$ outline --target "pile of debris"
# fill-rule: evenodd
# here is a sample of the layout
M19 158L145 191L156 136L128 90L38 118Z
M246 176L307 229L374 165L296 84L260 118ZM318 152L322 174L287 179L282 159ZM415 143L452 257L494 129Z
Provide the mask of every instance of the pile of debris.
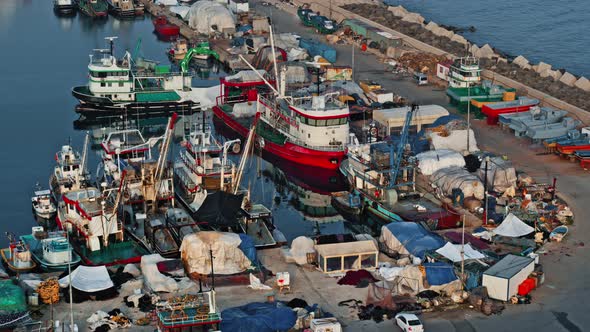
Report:
M410 68L410 69L424 73L436 73L437 64L447 59L443 56L438 56L433 54L418 52L413 52L411 53L406 53L396 60L399 64L406 68Z

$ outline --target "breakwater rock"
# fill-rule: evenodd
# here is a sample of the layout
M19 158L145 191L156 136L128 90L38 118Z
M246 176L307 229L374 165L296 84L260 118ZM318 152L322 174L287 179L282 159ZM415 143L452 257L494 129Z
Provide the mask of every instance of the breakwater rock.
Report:
M427 22L418 14L409 12L401 6L389 7L383 5L354 3L343 5L342 8L421 41L456 56L464 56L470 54L480 58L480 64L483 68L491 70L586 110L590 110L590 83L585 77L577 77L561 69L555 70L549 65L542 62L536 65L530 64L527 59L522 56L517 57L512 61L508 60L501 51L495 49L487 44L481 47L470 43L462 36L434 22Z

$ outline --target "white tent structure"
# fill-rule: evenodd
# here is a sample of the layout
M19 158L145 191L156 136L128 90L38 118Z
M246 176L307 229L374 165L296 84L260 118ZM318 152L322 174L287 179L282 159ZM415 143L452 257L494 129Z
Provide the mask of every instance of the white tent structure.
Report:
M191 6L190 10L186 18L190 27L198 31L199 33L208 34L214 31L223 32L224 29L235 29L235 18L228 8L221 3L207 0L200 0Z
M461 244L454 244L447 242L444 246L436 250L436 252L447 258L453 262L459 262L462 260L461 253ZM476 250L469 244L464 244L464 256L465 260L472 259L482 259L486 256Z
M185 236L181 245L181 258L185 266L188 273L197 273L207 275L211 273L211 257L213 256L214 273L222 275L227 274L234 274L246 271L247 269L251 267L252 263L239 247L242 242L239 235L234 233L229 233L209 231L203 231Z
M105 266L78 266L71 274L72 287L79 290L89 293L97 292L114 287L114 285ZM64 288L69 286L69 278L67 275L59 280L60 287Z
M493 231L494 235L498 235L510 237L519 237L524 236L533 232L534 228L528 225L513 214L511 212L498 227Z

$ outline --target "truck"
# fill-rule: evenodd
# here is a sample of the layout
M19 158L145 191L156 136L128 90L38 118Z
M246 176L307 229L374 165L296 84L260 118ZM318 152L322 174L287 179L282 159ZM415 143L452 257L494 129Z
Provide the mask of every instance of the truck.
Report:
M319 13L314 12L310 7L310 5L306 3L299 7L298 6L297 14L300 19L305 26L312 27L319 33L325 34L329 34L334 33L337 29L337 25L331 20L324 16L319 15Z

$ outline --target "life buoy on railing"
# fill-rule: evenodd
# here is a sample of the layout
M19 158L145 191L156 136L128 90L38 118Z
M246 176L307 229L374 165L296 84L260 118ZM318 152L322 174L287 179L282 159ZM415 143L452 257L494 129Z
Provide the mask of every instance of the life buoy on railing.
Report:
M378 131L376 127L371 127L370 131L370 135L374 137L376 137L378 133Z

